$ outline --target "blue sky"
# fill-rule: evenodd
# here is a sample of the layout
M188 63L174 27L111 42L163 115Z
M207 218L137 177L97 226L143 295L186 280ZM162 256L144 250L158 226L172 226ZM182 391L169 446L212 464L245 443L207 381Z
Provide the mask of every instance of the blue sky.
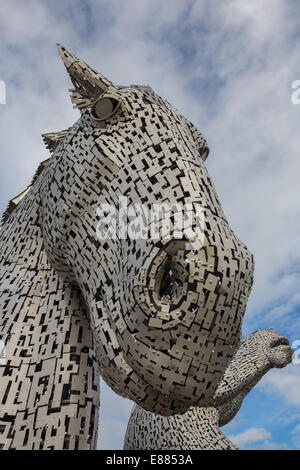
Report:
M49 156L39 135L69 127L79 117L68 97L69 80L54 45L59 42L119 85L148 84L176 107L199 128L206 138L211 150L207 166L231 226L256 257L255 280L243 327L244 336L258 328L273 328L293 341L300 338L299 310L300 304L299 282L300 278L299 132L300 106L291 102L292 82L300 78L300 62L299 27L300 5L297 0L166 0L44 0L11 0L1 5L0 28L1 52L0 77L6 84L7 104L0 106L0 134L1 148L0 171L0 211L4 210L8 201L28 185L39 162ZM292 364L283 370L275 369L269 372L248 396L236 418L222 430L242 448L300 449L300 367ZM102 382L99 448L120 449L132 403L115 395Z

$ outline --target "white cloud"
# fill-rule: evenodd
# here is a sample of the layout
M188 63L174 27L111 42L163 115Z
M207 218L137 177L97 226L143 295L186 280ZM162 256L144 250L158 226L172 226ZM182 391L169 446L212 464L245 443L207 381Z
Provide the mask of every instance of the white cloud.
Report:
M300 366L296 366L292 364L282 370L278 369L272 369L269 373L265 375L258 385L265 393L272 395L278 395L284 399L286 403L293 406L293 407L300 408Z
M285 443L274 442L270 440L272 436L268 430L264 428L259 428L253 427L239 433L235 435L231 435L227 437L240 449L263 450L284 450L288 449L288 445Z
M117 83L123 85L134 83L149 84L193 121L206 136L211 148L211 155L207 164L221 201L232 227L255 255L256 265L254 288L250 298L247 324L256 329L264 324L289 331L291 335L299 332L299 323L291 315L300 306L299 287L300 234L299 199L299 124L300 106L291 104L291 81L300 78L299 63L300 45L294 33L298 27L299 7L298 2L275 0L229 1L217 3L209 1L156 0L146 1L93 0L89 1L55 0L50 2L11 0L1 5L0 29L1 49L1 79L5 80L7 88L7 105L0 105L1 174L0 205L3 211L7 202L28 184L39 162L48 157L40 137L41 133L65 128L75 122L79 114L72 109L68 96L69 81L54 44L60 42ZM279 396L289 404L298 407L299 372L291 368L269 372L261 384L262 390ZM112 406L104 405L106 414L103 421L112 446L122 425Z
M252 448L248 450L289 450L289 446L285 443L272 442L268 440L267 440L262 443L250 447Z
M133 404L130 400L122 398L113 392L112 391L101 378L100 385L100 408L99 419L98 442L98 449L102 450L109 449L123 449L125 433Z
M124 438L127 426L127 423L118 420L117 418L113 419L101 419L101 417L99 421L98 438L98 443L97 450L123 450Z
M292 433L293 437L293 441L294 441L296 447L299 448L300 446L300 424L298 425L293 429Z
M263 428L251 428L238 434L228 436L228 439L232 441L237 447L243 447L249 444L265 440L265 439L269 439L271 436L270 432Z

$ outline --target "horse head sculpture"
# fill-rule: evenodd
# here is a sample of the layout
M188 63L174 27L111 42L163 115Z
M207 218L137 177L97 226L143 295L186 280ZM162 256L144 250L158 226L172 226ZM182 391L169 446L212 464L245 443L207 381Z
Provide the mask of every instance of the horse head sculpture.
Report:
M79 286L89 310L97 347L97 358L102 376L114 390L141 404L146 409L164 414L173 414L191 405L203 404L210 400L220 379L240 340L240 329L252 280L252 256L229 228L203 161L208 153L207 145L202 135L170 105L159 97L148 86L117 87L60 47L60 53L75 85L73 99L81 108L82 116L68 132L56 148L45 172L41 189L43 233L47 255L54 269L66 278ZM203 239L176 238L176 227L163 239L102 238L97 235L100 219L95 209L109 205L120 209L120 199L126 196L129 209L134 204L142 203L147 207L160 203L170 206L190 204L194 211L197 205L204 209ZM173 284L173 291L166 296L164 284Z
M49 325L64 324L66 316L77 319L72 330L65 326L65 338L61 340L53 333L52 359L59 340L66 365L62 370L71 370L67 365L76 352L77 368L66 381L61 400L50 408L45 402L42 417L32 426L40 426L40 448L57 447L59 419L53 425L54 431L48 432L46 422L50 413L62 413L62 406L69 404L79 395L77 406L88 408L79 399L84 392L88 403L90 386L73 388L72 381L76 375L87 377L85 370L93 369L93 384L97 378L95 364L106 382L115 392L132 400L146 410L167 416L185 412L192 406L212 406L218 385L241 340L241 326L253 278L253 257L229 227L204 162L208 154L207 143L198 130L172 106L147 86L118 87L59 45L59 52L75 87L71 91L72 102L82 112L79 120L67 130L43 135L52 156L40 168L32 186L9 205L5 224L0 232L2 246L22 242L14 236L20 229L21 220L29 252L25 264L31 261L31 279L36 279L38 270L31 257L34 253L31 233L36 233L35 243L47 261L47 290L40 295L38 311L41 315L44 300L53 296ZM81 426L77 428L74 410L73 432L69 417L67 429L71 436L64 448L70 448L70 439L74 437L73 447L84 446L84 437L88 433L87 444L94 447L95 433L85 430L86 417L81 419ZM6 442L16 439L6 448L29 446L28 430L7 426ZM17 316L17 325L5 322L4 335L8 345L14 335L19 339L31 316L21 320ZM3 272L16 269L16 259L21 260L20 252L13 257L5 251ZM36 346L35 355L28 359L28 365L41 361L45 350ZM153 231L153 218L146 218L152 207L161 210L154 218L159 223ZM42 393L33 401L30 413L35 414L43 398ZM20 274L10 274L14 297L18 294L16 279ZM16 413L28 414L24 398ZM92 352L84 366L80 358L88 349ZM157 228L164 229L167 215L170 221L166 237ZM52 377L53 391L58 390L56 368ZM11 289L3 298L3 303L12 298ZM77 349L84 337L87 346ZM79 316L78 310L85 310L84 319Z

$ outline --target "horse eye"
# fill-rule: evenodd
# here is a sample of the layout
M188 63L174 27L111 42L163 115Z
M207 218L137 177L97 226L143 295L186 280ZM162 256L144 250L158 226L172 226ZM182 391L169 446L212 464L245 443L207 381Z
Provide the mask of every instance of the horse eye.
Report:
M114 115L118 109L120 104L120 103L117 99L109 97L104 97L97 100L92 109L91 114L92 118L98 121L102 121L107 119Z
M200 154L203 161L205 161L207 158L209 154L209 148L207 147L203 147L205 148L201 149Z

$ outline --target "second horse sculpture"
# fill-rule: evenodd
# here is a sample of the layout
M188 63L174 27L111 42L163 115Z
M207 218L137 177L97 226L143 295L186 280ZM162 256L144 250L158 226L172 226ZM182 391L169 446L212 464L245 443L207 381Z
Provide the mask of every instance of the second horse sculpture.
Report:
M59 51L73 83L72 101L81 112L81 118L69 129L43 136L52 156L40 165L30 187L10 202L0 234L1 284L0 298L1 314L0 332L6 348L5 359L0 365L0 447L4 449L90 449L96 447L99 403L99 373L115 392L131 399L148 412L169 416L185 413L193 406L213 414L222 403L218 396L224 390L227 404L231 394L226 392L226 379L222 378L241 343L241 326L253 277L253 259L246 247L232 232L225 217L204 163L208 153L206 141L196 128L173 107L146 86L118 87L59 45ZM273 333L269 345L281 358L281 366L290 360L291 352L286 340ZM168 237L153 231L145 210L160 207L156 221L164 230L167 215L170 221ZM184 214L183 221L194 219L182 237L179 214ZM213 440L217 423L205 419ZM137 443L134 433L129 445L148 446L145 440ZM229 376L243 375L243 361L239 361L237 373ZM249 388L257 378L254 373L244 385ZM131 424L135 427L137 414L132 417ZM160 435L165 431L161 420ZM125 198L127 210L121 207Z
M263 376L267 372L273 367L283 368L291 361L291 352L278 346L288 344L286 338L280 337L275 331L271 330L257 330L242 341L236 353L227 368L214 396L214 407L192 407L184 414L167 417L160 416L145 410L138 406L134 406L130 417L125 438L124 449L128 449L193 450L232 450L236 449L235 445L223 435L220 428L232 420L240 408L244 398Z

